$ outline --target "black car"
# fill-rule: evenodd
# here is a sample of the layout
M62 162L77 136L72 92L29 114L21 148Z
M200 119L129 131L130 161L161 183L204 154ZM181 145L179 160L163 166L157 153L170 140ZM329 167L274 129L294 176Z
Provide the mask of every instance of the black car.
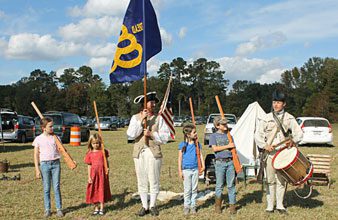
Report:
M55 134L61 138L62 142L67 143L71 142L70 141L70 131L71 127L76 126L80 127L81 131L81 141L83 142L88 141L90 135L90 131L88 127L85 126L85 124L77 114L67 112L51 111L50 111L43 114L45 117L49 117L53 119L54 127L53 125L53 130ZM40 127L40 119L36 117L36 124L35 135L38 136L42 131Z

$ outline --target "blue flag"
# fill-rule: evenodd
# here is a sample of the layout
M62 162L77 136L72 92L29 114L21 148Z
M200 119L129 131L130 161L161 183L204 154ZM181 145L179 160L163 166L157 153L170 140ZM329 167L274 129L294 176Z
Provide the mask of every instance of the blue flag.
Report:
M114 58L110 72L110 83L116 83L129 82L142 79L146 71L146 61L161 51L162 45L159 29L155 12L150 0L130 0L124 19Z

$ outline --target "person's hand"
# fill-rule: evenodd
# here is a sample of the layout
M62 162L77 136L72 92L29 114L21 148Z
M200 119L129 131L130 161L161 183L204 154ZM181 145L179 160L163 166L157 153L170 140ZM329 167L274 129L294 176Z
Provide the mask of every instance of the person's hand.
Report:
M202 175L204 173L205 169L203 166L201 169L201 171L199 171L199 175Z
M296 145L295 144L293 141L293 140L288 140L285 144L286 147L290 148Z
M147 129L144 129L144 136L149 137L151 137L151 131Z
M228 148L231 149L231 148L235 148L235 144L232 142L228 144Z
M274 145L269 145L265 147L266 148L263 148L269 152L273 151L274 149Z
M142 113L141 111L141 116L142 120L146 118L148 115L148 110L147 109L143 109Z
M93 183L91 182L93 182L91 177L88 178L88 183L91 184Z
M40 179L41 178L41 174L40 170L36 170L35 175L36 179Z
M183 180L184 180L184 177L182 171L180 169L179 174L179 178Z

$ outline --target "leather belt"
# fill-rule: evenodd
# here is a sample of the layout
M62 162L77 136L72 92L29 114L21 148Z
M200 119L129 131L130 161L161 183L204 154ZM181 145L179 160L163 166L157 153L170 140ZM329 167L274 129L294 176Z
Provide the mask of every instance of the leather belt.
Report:
M232 158L217 158L214 160L218 161L227 162L232 161Z

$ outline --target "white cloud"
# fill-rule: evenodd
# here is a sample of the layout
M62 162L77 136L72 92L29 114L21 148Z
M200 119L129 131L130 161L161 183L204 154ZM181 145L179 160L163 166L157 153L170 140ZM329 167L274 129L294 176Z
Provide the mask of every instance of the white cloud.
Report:
M84 6L83 7L77 6L70 8L69 13L72 16L77 17L81 16L86 17L92 17L108 15L121 16L123 16L127 8L129 1L130 0L113 0L115 1L109 0L88 0Z
M88 65L94 69L99 70L97 71L104 72L104 71L108 72L111 66L112 62L113 59L110 59L106 57L94 57L89 60Z
M0 39L0 56L4 56L3 55L7 49L8 44L6 40L1 38Z
M65 26L59 28L59 33L65 40L69 40L79 42L93 38L99 37L100 38L108 38L112 36L118 36L121 28L122 20L118 18L108 17L110 16L106 16L98 19L92 18L87 18L82 20L77 24L72 23Z
M85 54L91 57L104 57L111 58L114 56L116 49L116 44L112 43L108 43L106 44L95 45L87 44L83 46L83 48Z
M104 57L111 58L115 52L116 48L116 44L112 43L98 44L89 44L91 43L82 44L70 42L58 41L49 35L41 35L24 33L24 34L12 35L7 43L4 39L0 39L0 48L3 53L2 55L10 59L38 60L56 60L60 59L64 57L72 56L83 55L91 57Z
M270 80L278 80L280 76L277 72L282 69L281 65L277 59L268 60L260 59L255 58L251 59L240 57L223 57L214 60L221 64L221 69L225 71L225 78L229 79L231 84L238 80L243 80L256 81L262 83L267 82ZM275 76L272 74L276 74Z
M9 58L16 59L39 60L39 59L46 60L53 60L58 59L65 56L73 55L79 52L81 49L80 45L75 44L70 42L71 43L63 42L59 42L49 35L45 35L41 36L37 34L22 33L22 34L14 35L10 37L8 44L8 48L5 55Z
M161 64L165 62L159 60L155 58L157 57L153 57L147 61L147 70L150 74L150 76L157 76L157 72L159 69Z
M181 39L185 38L187 30L187 28L185 27L181 27L179 31L179 35L178 33L180 39Z
M276 32L263 36L258 36L254 37L247 42L240 44L236 49L236 54L241 56L250 54L256 52L257 50L269 48L276 47L282 44L286 41L286 36L281 32Z
M337 1L331 0L326 0L320 1L309 0L305 2L301 0L289 0L265 6L255 11L249 12L247 11L235 17L232 21L228 21L229 26L226 24L225 30L231 28L231 32L227 32L228 40L236 41L244 41L258 35L259 36L266 35L272 32L282 31L290 42L300 41L304 41L312 39L319 39L338 36L338 19L334 19L338 12L338 5ZM236 26L232 25L236 22Z
M287 69L280 69L279 68L275 69L269 70L260 76L259 77L256 81L262 84L266 83L268 84L276 82L279 82L281 78L281 74Z
M161 27L160 30L160 31L162 42L164 45L168 46L172 44L172 35L165 30L165 29Z

